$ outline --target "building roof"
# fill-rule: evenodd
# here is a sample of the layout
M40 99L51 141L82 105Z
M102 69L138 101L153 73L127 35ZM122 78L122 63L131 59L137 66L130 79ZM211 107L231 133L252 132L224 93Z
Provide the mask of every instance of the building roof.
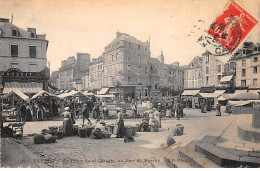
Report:
M165 64L161 63L159 59L157 58L150 58L150 62L156 67L160 69L167 70L169 69Z
M117 33L117 37L105 47L105 48L110 46L114 44L119 41L124 41L133 43L138 44L145 46L147 46L147 43L139 40L134 37L129 35L129 34L118 32Z
M199 57L197 56L193 58L192 61L183 69L188 69L201 68L202 66L201 67L202 57ZM192 65L193 63L193 67Z
M256 46L257 47L260 48L260 44L258 43L254 44L252 43L248 43L248 45L245 45L245 42L244 45L242 49L238 49L234 54L232 57L232 59L237 59L250 56L253 55L258 54L260 53L259 50L257 51L254 50ZM243 51L247 52L245 53L247 54L243 54Z
M18 36L14 38L20 38L35 39L48 41L45 39L45 35L37 35L37 33L35 38L31 37L31 32L29 32L21 28L20 28L13 24L8 22L0 22L0 28L2 32L2 34L0 34L0 37L13 37L12 34L12 29L15 28L18 30Z

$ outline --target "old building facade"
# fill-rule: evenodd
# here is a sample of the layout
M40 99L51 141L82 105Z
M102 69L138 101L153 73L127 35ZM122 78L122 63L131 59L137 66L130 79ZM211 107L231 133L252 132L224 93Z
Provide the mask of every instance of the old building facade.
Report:
M169 69L169 77L168 81L169 87L169 94L172 95L176 95L180 93L184 88L184 67L186 66L179 66L179 62L176 62L169 65L166 64L166 65Z
M203 82L202 86L217 86L221 87L221 81L220 83L222 76L223 71L224 73L224 63L220 60L218 56L215 56L210 53L207 50L206 52L202 54L202 64Z
M87 88L92 90L95 89L101 89L103 86L103 77L104 69L103 65L104 65L103 57L99 57L97 58L93 58L89 68L89 83ZM85 81L87 81L86 79Z
M48 89L48 83L50 76L50 72L49 67L47 61L46 54L48 46L48 40L46 40L46 35L40 35L36 33L36 28L27 28L27 30L20 28L13 24L9 22L9 19L0 18L0 62L0 70L1 74L0 79L1 88L4 88L2 93L9 93L12 89L17 88L26 93L37 93L36 91L43 89L46 90ZM32 88L30 92L28 88ZM23 88L21 87L27 87L27 89Z
M246 87L250 89L259 89L260 87L260 45L258 42L256 45L252 44L248 45L248 46L244 44L243 48L236 53L232 59L233 60L231 61L236 63L236 67L235 82L236 87Z
M150 56L150 47L149 42L143 42L128 34L124 33L117 32L116 37L113 41L106 46L104 51L102 55L104 62L103 87L107 87L120 86L120 97L124 99L129 98L135 98L135 95L140 96L148 96L149 74L149 63L148 63Z
M82 88L82 76L88 69L89 71L90 59L90 55L87 53L77 53L77 59L73 56L70 57L65 60L61 61L61 66L59 69L59 71L58 88L62 90L68 90L72 89L81 90Z
M184 69L184 89L197 89L201 87L203 83L202 78L203 80L202 65L202 57L195 57Z

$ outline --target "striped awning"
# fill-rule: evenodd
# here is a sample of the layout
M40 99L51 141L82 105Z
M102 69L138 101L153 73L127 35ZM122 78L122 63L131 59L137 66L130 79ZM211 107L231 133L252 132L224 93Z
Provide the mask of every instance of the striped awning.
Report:
M24 93L26 94L31 93L37 93L43 90L43 83L38 83L34 82L26 83L10 82L6 82L4 86L3 94L5 94L9 93L13 90L19 90Z

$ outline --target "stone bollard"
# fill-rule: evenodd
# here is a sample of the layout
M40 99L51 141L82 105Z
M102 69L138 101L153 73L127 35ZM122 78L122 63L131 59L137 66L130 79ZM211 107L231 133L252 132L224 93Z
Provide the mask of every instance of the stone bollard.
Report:
M161 146L163 148L167 148L176 143L176 142L171 134L166 137L166 142L162 143Z

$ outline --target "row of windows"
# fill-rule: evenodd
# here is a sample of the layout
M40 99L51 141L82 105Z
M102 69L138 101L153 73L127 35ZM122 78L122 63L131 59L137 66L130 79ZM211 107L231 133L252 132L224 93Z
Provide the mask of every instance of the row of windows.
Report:
M19 52L19 48L18 45L11 45L11 57L18 57ZM29 57L34 58L36 58L36 46L29 46Z
M96 66L92 66L90 67L90 71L95 71L97 69L98 70L102 70L103 68L103 64L99 64Z
M131 72L131 65L127 65L127 71L130 72ZM140 67L142 66L138 66L138 71L136 72L140 73L141 73L142 68ZM143 73L148 74L148 68L147 67L143 68L145 69L145 72ZM133 71L135 72L137 71Z
M242 60L242 66L246 66L246 60ZM253 60L253 62L258 62L258 57L254 57Z
M254 86L258 86L258 79L256 78L252 80L252 85ZM243 87L247 86L247 80L241 80L241 86Z
M255 65L255 67L253 67L253 73L256 74L258 73L258 69ZM246 76L246 69L242 69L242 74L240 75L245 76Z
M37 72L37 64L29 64L29 72ZM10 68L15 68L19 69L19 63L15 62L11 62L13 63L10 63Z

